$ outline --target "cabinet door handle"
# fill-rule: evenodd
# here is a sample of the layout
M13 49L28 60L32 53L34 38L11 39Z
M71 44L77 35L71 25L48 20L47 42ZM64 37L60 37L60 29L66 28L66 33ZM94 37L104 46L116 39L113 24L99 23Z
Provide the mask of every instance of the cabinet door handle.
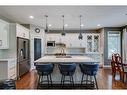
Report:
M2 46L2 40L0 40L0 46Z

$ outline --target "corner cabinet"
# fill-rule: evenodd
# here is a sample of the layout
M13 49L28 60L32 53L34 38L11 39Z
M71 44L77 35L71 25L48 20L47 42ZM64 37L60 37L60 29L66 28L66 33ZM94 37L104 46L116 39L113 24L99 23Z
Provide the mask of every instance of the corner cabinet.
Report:
M86 53L99 53L99 50L100 46L99 48L100 43L99 45L100 41L99 38L100 40L100 35L98 34L87 34L86 37L86 45L87 43L86 48Z
M0 19L0 49L8 49L9 47L9 23L5 21Z
M29 39L29 34L30 30L19 24L16 24L16 36L19 37Z

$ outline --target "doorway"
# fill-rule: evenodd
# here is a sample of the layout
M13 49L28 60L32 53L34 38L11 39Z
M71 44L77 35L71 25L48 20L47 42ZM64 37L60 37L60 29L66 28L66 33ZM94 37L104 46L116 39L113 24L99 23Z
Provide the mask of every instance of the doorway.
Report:
M107 44L106 42L107 46L106 44L105 47L106 45L105 50L106 48L105 52L105 56L104 65L106 66L110 66L112 55L114 53L119 53L121 56L121 47L122 49L121 42L121 31L108 31L107 34L106 40Z
M41 39L37 38L34 38L34 61L40 58L41 58Z

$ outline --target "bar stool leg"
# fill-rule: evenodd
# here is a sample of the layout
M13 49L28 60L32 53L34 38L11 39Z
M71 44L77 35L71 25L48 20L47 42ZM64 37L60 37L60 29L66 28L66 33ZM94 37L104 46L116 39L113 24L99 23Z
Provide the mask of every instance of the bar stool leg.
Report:
M86 86L88 82L88 75L86 75Z
M124 72L122 75L122 78L123 80L122 80L124 84L125 78L124 80L125 77L124 78L125 74Z
M72 80L73 88L74 86L74 81L73 76L71 76Z
M82 74L81 84L82 86L84 75L84 74Z
M39 75L37 87L38 88L40 84L40 75Z
M43 81L43 74L41 77L41 84Z
M61 86L63 83L63 76L62 74L61 81Z
M63 75L63 87L64 85L65 79L65 75Z
M127 82L127 72L126 74L126 84Z
M70 84L74 84L72 82L72 77L70 76L69 75L70 79Z
M47 77L48 85L49 87L49 78L47 74Z
M40 83L40 74L39 76L38 83Z
M98 86L95 74L94 76L96 87L98 90Z
M50 77L51 87L52 85L52 81L51 74L49 75Z

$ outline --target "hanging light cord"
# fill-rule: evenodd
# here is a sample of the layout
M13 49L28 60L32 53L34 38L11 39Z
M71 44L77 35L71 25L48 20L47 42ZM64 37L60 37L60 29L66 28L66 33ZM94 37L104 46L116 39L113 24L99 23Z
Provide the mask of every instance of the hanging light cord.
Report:
M62 15L63 19L63 33L64 31L64 15Z
M48 30L47 20L48 16L49 15L45 15L46 19L46 30Z
M64 15L62 15L63 21L63 30L61 34L63 36L65 36L65 32L64 21Z
M84 39L83 38L81 31L81 19L82 15L80 15L80 32L78 38L80 40Z
M81 33L81 19L82 15L80 15L80 35Z

